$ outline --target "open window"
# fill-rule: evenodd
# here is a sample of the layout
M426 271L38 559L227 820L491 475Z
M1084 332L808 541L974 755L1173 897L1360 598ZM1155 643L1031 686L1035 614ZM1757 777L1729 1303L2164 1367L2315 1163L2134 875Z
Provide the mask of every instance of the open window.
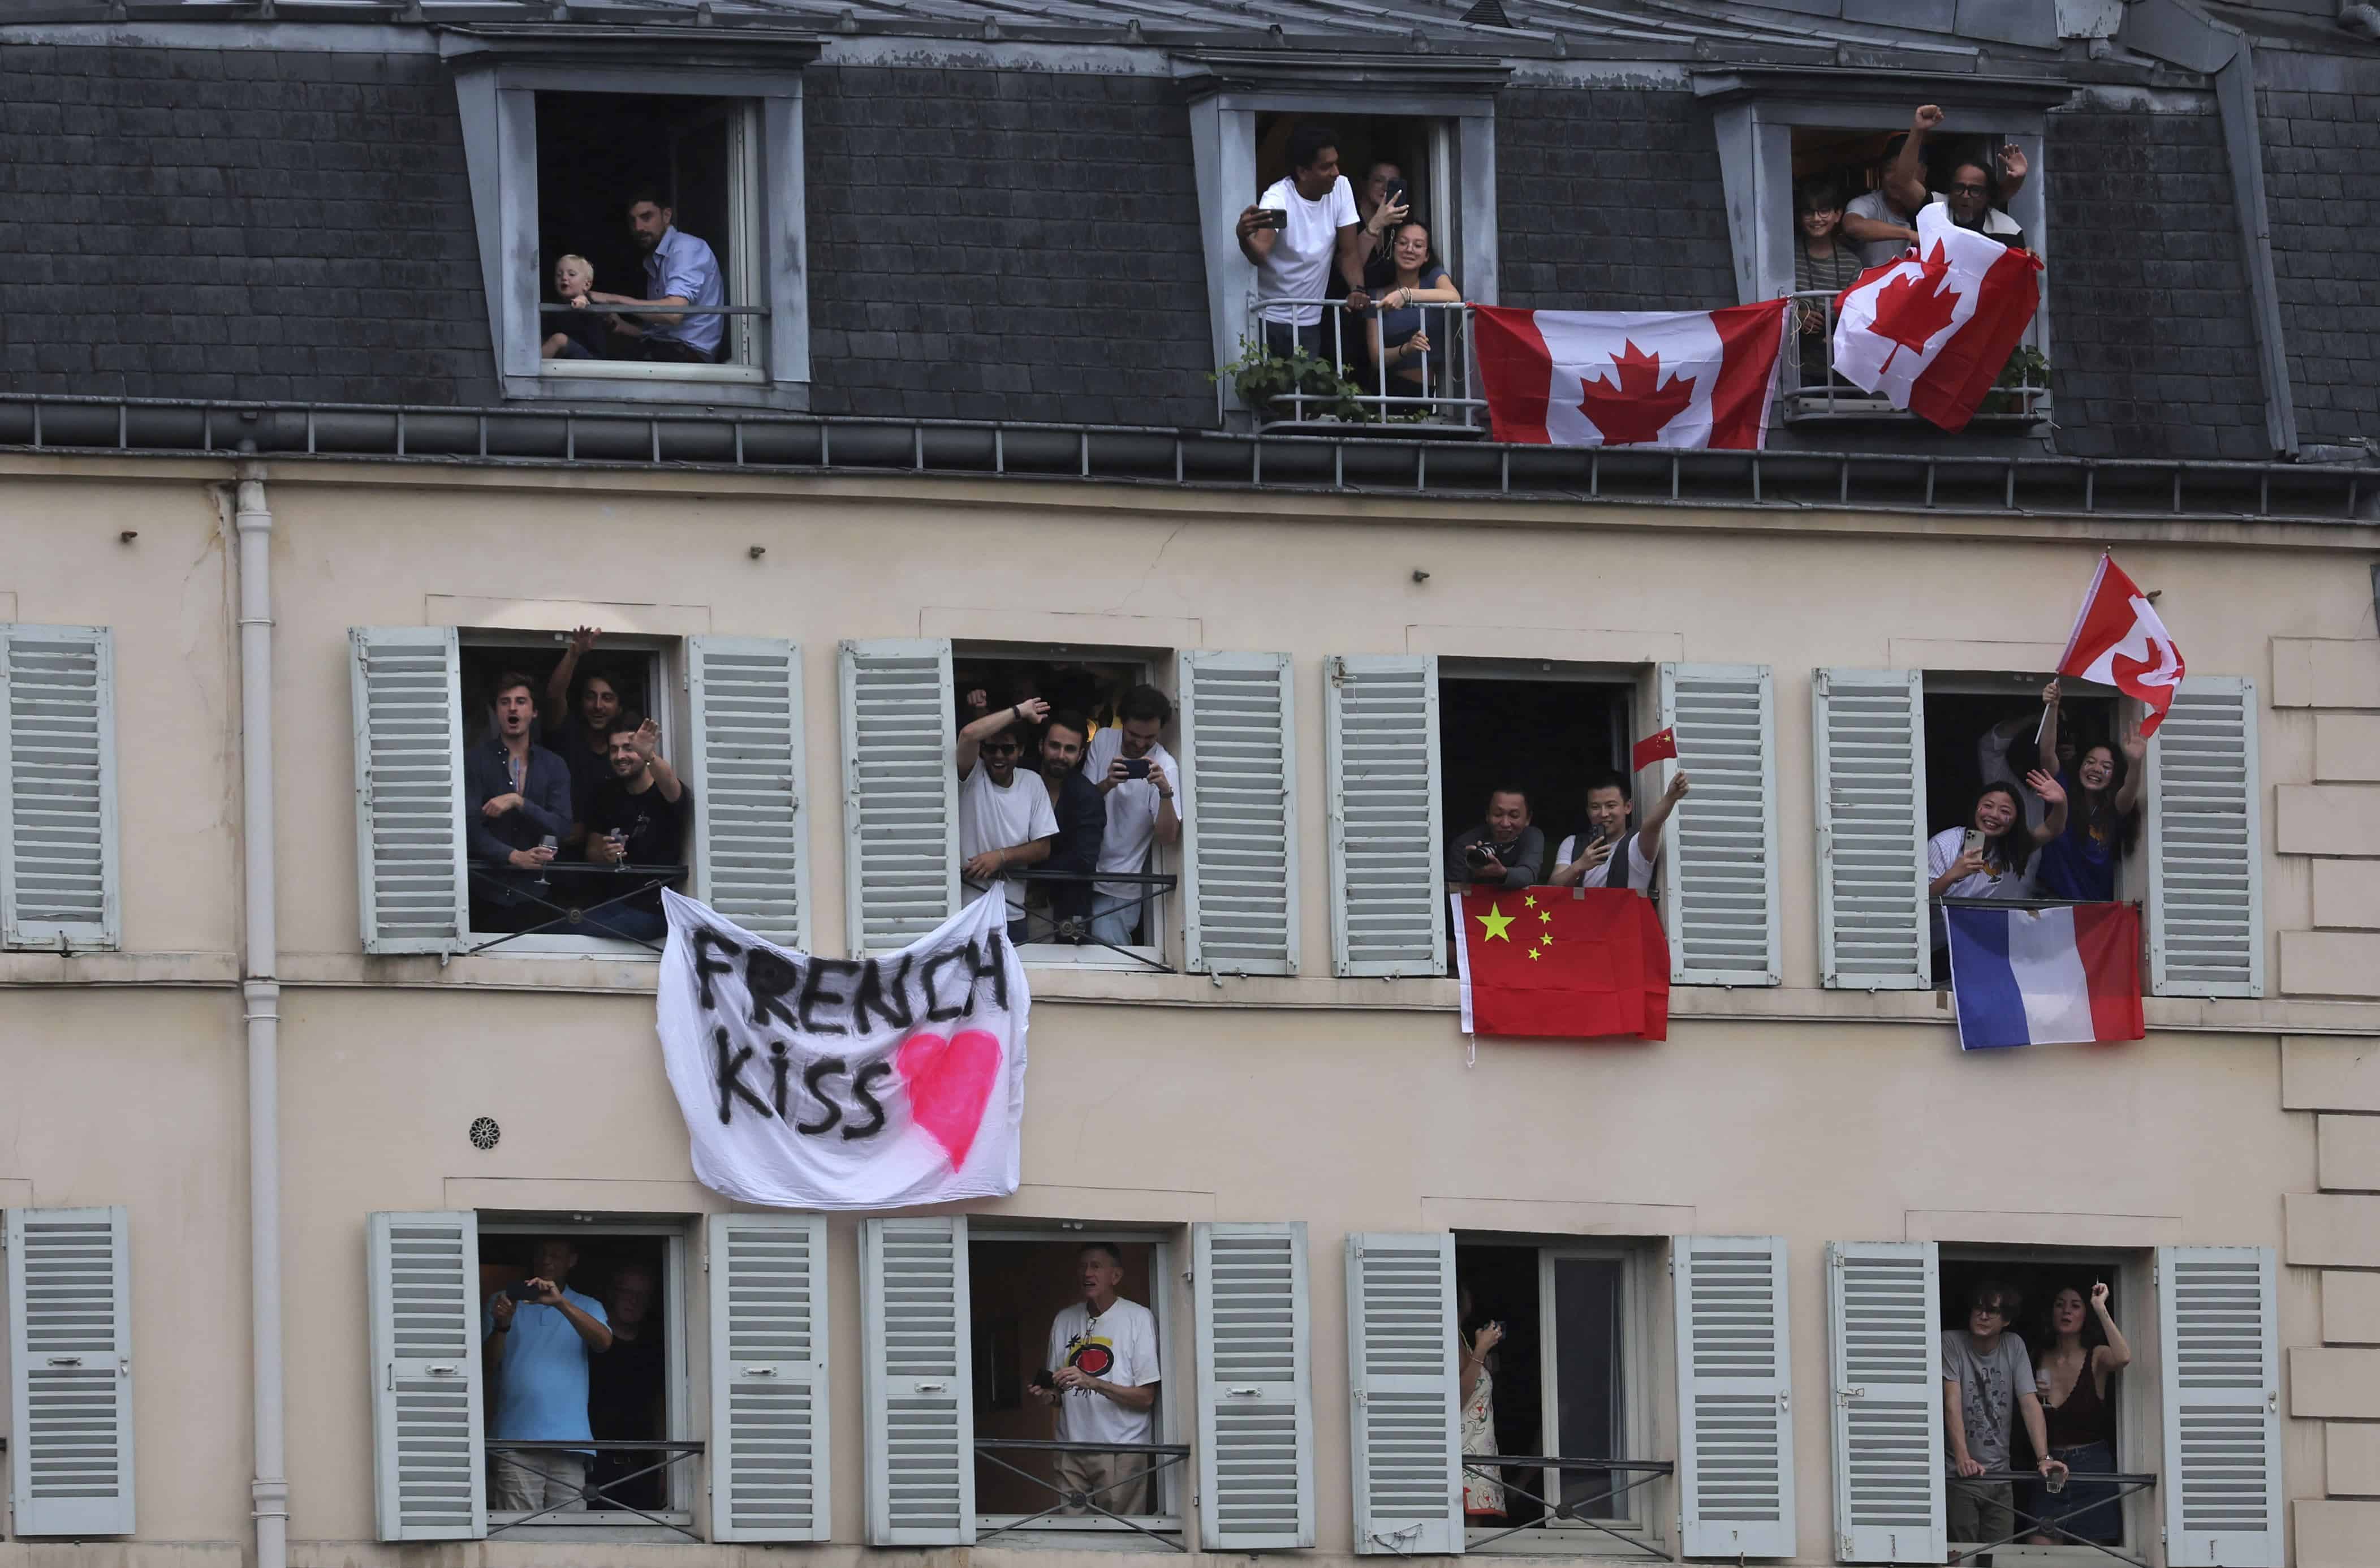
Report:
M1475 1344L1482 1326L1498 1325L1501 1335L1487 1356L1487 1410L1474 1390L1463 1428L1466 1535L1470 1550L1605 1551L1618 1539L1637 1551L1655 1550L1661 1510L1650 1495L1672 1467L1654 1460L1653 1245L1613 1238L1547 1238L1458 1234L1455 1239L1456 1313L1463 1343ZM1488 1453L1517 1457L1521 1463L1482 1463Z
M1560 849L1570 841L1573 857L1595 835L1585 810L1590 781L1617 772L1633 796L1637 782L1628 772L1642 672L1536 662L1440 661L1440 810L1449 836L1475 827L1485 820L1491 793L1514 786L1525 792L1532 823L1544 839L1535 881L1545 881L1562 862Z
M473 36L453 51L483 274L504 394L515 398L606 398L803 407L809 376L800 143L800 68L818 53L816 44L765 40L727 60L633 39ZM669 209L677 238L662 242L671 277L701 279L703 298L671 288L701 308L669 322L623 310L576 310L556 289L555 265L567 254L591 262L595 292L648 299L647 255L629 227L629 204L642 192ZM616 315L633 330L615 331L602 318Z
M1038 1532L1109 1538L1127 1545L1144 1531L1177 1538L1191 1487L1180 1391L1190 1387L1186 1368L1177 1366L1171 1281L1177 1277L1180 1246L1172 1232L1112 1231L1070 1221L1053 1228L971 1226L967 1248L974 1412L976 1540L1023 1546ZM1057 1375L1070 1367L1101 1381L1158 1389L1148 1408L1130 1408L1099 1392L1056 1387Z

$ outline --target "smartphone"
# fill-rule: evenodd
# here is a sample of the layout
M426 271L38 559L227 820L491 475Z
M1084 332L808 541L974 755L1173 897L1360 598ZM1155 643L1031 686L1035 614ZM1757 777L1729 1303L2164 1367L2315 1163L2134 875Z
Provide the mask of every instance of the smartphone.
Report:
M1054 1390L1055 1386L1053 1371L1045 1368L1037 1372L1028 1383L1028 1387L1038 1390Z
M1985 836L1981 830L1971 827L1964 832L1962 838L1962 853L1980 853L1984 846Z
M1285 230L1288 225L1289 214L1285 209L1268 209L1265 213L1265 226L1277 230Z
M506 1287L506 1293L516 1304L535 1304L543 1294L536 1283L525 1280Z
M1145 779L1150 774L1151 760L1145 757L1137 759L1120 759L1123 762L1126 777L1130 779Z
M1409 205L1407 182L1402 177L1387 182L1383 193L1383 204L1391 208Z

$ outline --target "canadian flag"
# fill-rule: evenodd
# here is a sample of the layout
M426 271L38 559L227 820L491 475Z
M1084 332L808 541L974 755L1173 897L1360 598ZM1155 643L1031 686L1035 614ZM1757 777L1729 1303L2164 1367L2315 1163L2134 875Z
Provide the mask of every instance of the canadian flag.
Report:
M1775 394L1788 300L1700 312L1569 312L1474 307L1475 345L1494 436L1500 443L1755 449L1762 446Z
M2143 738L2154 734L2164 719L2185 672L2182 655L2147 598L2107 554L2103 554L2058 668L2059 675L2084 678L2109 685L2143 702L2147 710L2140 730Z
M1913 411L1948 432L1964 429L2004 367L2038 307L2039 258L1954 224L1945 203L1936 202L1919 212L1916 253L1865 273L1838 298L1833 352L1836 373L1865 392L1885 394L1895 407Z

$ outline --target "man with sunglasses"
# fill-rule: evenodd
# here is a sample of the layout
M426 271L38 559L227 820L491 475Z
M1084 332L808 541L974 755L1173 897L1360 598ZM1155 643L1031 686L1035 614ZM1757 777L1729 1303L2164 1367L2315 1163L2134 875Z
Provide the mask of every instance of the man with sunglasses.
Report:
M958 733L954 760L960 783L959 814L963 905L969 905L999 886L1007 899L1010 942L1025 941L1024 884L1004 880L1003 872L1047 860L1059 829L1045 786L1038 777L1018 778L1024 724L1038 724L1049 716L1050 704L1032 698L970 723Z

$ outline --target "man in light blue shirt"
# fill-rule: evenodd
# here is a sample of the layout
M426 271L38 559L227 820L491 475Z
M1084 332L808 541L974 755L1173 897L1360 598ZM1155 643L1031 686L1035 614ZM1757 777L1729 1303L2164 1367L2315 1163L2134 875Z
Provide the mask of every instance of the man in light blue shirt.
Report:
M494 1458L492 1509L504 1512L576 1511L587 1508L584 1493L593 1449L571 1446L593 1441L589 1411L589 1359L611 1349L612 1338L604 1307L598 1300L567 1288L567 1277L578 1258L568 1242L550 1239L536 1244L530 1277L489 1297L482 1314L486 1335L484 1363L494 1388L493 1439L553 1445L498 1452Z
M728 318L715 314L671 314L667 306L721 307L726 303L722 272L712 249L703 240L674 228L674 210L662 202L657 191L638 191L627 205L632 230L644 257L646 295L634 297L590 291L588 298L600 304L628 308L636 319L610 318L619 357L652 361L708 363L716 361Z

